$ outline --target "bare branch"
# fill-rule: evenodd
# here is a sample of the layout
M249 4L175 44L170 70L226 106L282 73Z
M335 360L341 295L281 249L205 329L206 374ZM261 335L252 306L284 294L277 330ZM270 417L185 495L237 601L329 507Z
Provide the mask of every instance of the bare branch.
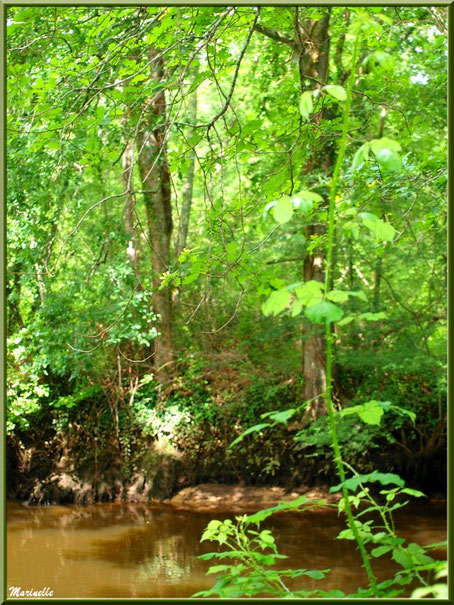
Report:
M218 119L224 115L228 108L234 92L237 79L242 60L247 49L258 20L260 12L260 7L257 7L257 10L253 25L252 26L247 37L245 44L241 52L237 62L230 90L225 103L223 107L219 113L215 116L213 118L207 126L208 130L213 126Z

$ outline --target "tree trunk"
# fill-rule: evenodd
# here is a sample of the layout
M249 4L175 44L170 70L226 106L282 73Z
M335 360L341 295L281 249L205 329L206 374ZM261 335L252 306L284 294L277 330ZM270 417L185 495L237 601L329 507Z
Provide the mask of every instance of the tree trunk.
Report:
M162 274L169 270L170 260L170 238L172 230L172 220L170 200L170 179L166 155L166 149L164 137L165 109L164 91L159 91L153 98L146 109L146 115L137 132L139 170L143 186L152 262L153 308L158 317L158 336L155 340L155 353L154 360L157 378L160 383L167 382L172 371L173 359L172 332L172 302L169 288L159 290ZM162 60L156 58L157 52L152 48L150 54L152 77L156 82L163 79L163 69Z
M326 374L324 326L312 324L306 325L303 331L302 368L304 384L303 395L304 400L309 402L305 414L305 420L315 420L327 411L324 396L326 388ZM324 260L322 255L314 250L313 254L306 255L303 267L305 282L312 280L323 282L325 277L323 268ZM306 230L307 237L311 234L318 235L321 231L321 227L311 227Z
M372 306L372 310L375 314L380 311L380 289L382 274L383 257L381 255L377 260L375 265L374 274L374 286Z
M186 247L190 214L192 202L195 165L195 153L191 151L190 163L183 188L182 199L182 203L178 235L176 249L176 257L178 258L182 251ZM189 120L191 124L195 124L197 117L197 89L189 96ZM188 133L188 140L193 136L195 129L191 128Z
M330 8L325 9L325 14L319 20L307 19L304 22L300 21L300 8L295 6L294 39L289 38L260 24L255 26L255 30L276 41L288 45L297 53L301 88L301 92L325 84L328 79L330 40L329 36ZM315 419L326 412L324 393L326 388L325 347L324 331L314 326L306 327L303 334L302 369L304 384L303 398L310 402L306 411L305 420ZM304 282L312 279L324 282L324 260L321 249L305 256L303 270ZM334 162L334 147L326 142L317 153L317 157L312 157L302 169L302 173L311 173L316 165L321 166L327 174L331 173ZM321 225L306 228L306 240L309 241L311 235L322 235L325 230ZM315 120L321 121L321 111Z
M299 11L297 6L295 14L295 40L299 53L299 61L300 81L303 90L305 87L305 78L313 78L325 84L328 78L329 58L329 32L330 10L329 8L324 16L317 21L310 19L306 19L303 24L299 20Z
M305 90L307 78L313 78L322 83L326 83L328 78L329 54L329 30L330 10L318 22L308 18L302 25L298 20L299 12L297 7L294 12L296 16L295 23L296 41L299 51L299 66L301 90ZM305 420L315 420L326 412L324 394L326 387L325 348L324 330L320 326L306 325L303 330L302 367L304 386L303 394L304 400L309 402L305 415ZM305 282L310 280L325 281L323 253L321 249L316 249L311 253L305 256L303 267L303 278ZM328 172L331 170L333 161L332 150L323 148L318 157L313 159ZM310 241L311 236L322 236L326 229L320 225L306 227L306 241ZM314 82L310 80L310 87L314 88ZM307 170L307 165L303 170Z
M124 210L125 216L125 228L126 232L130 238L128 245L127 252L128 258L134 270L135 275L139 280L138 261L138 241L137 232L134 224L135 220L136 204L136 198L133 186L133 168L134 146L131 140L127 144L123 156L123 182L126 192L126 198Z

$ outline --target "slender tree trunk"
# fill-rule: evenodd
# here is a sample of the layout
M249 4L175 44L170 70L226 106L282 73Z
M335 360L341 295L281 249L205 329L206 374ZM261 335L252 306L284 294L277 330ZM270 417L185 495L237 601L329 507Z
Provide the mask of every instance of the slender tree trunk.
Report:
M123 181L126 192L126 198L124 210L125 218L125 228L126 232L130 238L128 245L127 252L129 260L133 268L137 278L139 278L138 263L138 241L137 232L134 224L135 220L136 204L136 198L133 186L133 168L134 146L131 140L127 143L123 157Z
M296 6L295 17L295 40L299 53L299 65L301 88L305 89L305 80L308 78L313 78L323 83L327 82L328 77L330 40L329 35L330 8L320 20L307 19L301 24L299 17L299 10ZM312 81L311 85L315 85Z
M330 42L329 29L331 9L327 7L325 14L318 20L308 19L301 21L300 7L295 7L294 32L293 40L260 24L255 26L255 30L276 41L291 46L298 58L301 92L323 85L328 79ZM325 349L325 337L323 331L308 325L303 334L302 369L304 384L303 398L309 402L305 419L314 419L326 412L324 393L326 388ZM324 283L324 256L321 250L315 250L304 258L303 279L307 281L313 279ZM328 174L333 170L335 148L327 143L317 153L317 157L311 157L302 170L302 174L312 172L315 166L321 167ZM316 225L306 228L306 240L310 241L311 236L324 235L325 227ZM321 121L321 111L316 120ZM343 53L340 47L339 54Z
M177 259L186 246L193 193L194 176L195 168L195 153L191 151L190 163L183 188L182 197L182 203L176 250ZM197 89L190 95L189 102L189 120L191 124L195 124L197 117ZM191 128L188 133L188 140L193 136L195 129Z
M304 91L308 87L313 88L317 85L311 80L309 86L307 78L314 78L322 83L326 83L328 78L329 56L329 32L330 10L320 20L316 21L309 19L300 24L299 17L299 9L295 8L295 37L299 50L299 67L301 90ZM305 418L314 420L326 412L326 407L324 395L326 387L325 352L326 346L324 332L319 326L309 325L303 328L302 367L304 385L303 396L309 403L306 411ZM325 279L323 251L316 249L305 257L303 265L303 281L315 280L324 283ZM333 163L332 150L323 147L317 157L311 159L325 168L326 173L330 171ZM311 236L323 236L326 230L322 225L306 227L306 241L310 241ZM307 170L307 165L303 170Z
M172 220L170 200L170 178L167 161L164 137L165 107L164 91L159 91L153 98L147 109L148 116L145 116L137 134L139 170L143 186L152 262L153 308L158 317L158 326L159 334L155 341L155 356L156 378L162 383L167 381L172 371L173 357L172 334L172 303L170 289L159 290L162 274L168 271L170 263L170 238L172 230ZM157 52L151 47L150 56L152 68L152 78L156 81L163 80L163 62L156 58Z
M15 327L23 328L25 325L20 312L19 304L21 297L21 286L20 277L22 270L22 262L18 261L11 268L12 279L13 283L12 284L7 280L5 280L5 291L7 303L7 309L9 313L7 317L8 333L12 333Z
M312 324L305 326L303 333L302 362L302 368L304 384L303 396L304 400L309 401L308 407L306 409L305 419L310 419L314 420L326 412L326 407L324 395L326 387L326 375L325 352L326 347L323 326ZM323 268L324 259L322 255L314 251L314 254L307 255L304 260L303 271L304 282L312 280L323 282L325 276ZM320 228L311 228L310 231L314 234L320 230Z
M380 290L382 274L383 257L381 255L377 260L375 265L374 276L374 286L372 306L372 310L374 313L379 312L380 308Z

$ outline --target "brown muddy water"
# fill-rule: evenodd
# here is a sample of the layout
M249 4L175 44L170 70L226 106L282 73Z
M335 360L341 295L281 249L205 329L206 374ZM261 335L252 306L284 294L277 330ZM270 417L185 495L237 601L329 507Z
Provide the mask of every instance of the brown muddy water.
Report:
M7 503L7 589L14 586L26 590L42 590L46 588L57 598L184 598L213 585L214 578L204 574L210 563L197 560L197 555L217 549L214 543L198 542L204 528L212 518L229 518L228 514L206 514L177 510L168 506L151 506L136 504L100 504L89 506L26 506L16 503ZM273 530L280 552L290 557L282 565L287 568L332 569L324 581L306 579L305 588L337 588L349 593L366 584L359 557L352 543L333 539L344 526L334 510L320 510L297 514L284 514L273 518L263 525ZM411 506L395 515L399 535L413 542L425 544L446 540L446 503ZM392 575L398 568L383 558L376 561L379 580ZM444 558L444 551L436 551L435 558Z

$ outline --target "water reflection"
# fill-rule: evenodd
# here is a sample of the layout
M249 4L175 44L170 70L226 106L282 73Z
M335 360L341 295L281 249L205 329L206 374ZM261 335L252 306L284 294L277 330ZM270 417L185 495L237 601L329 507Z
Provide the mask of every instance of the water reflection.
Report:
M101 504L90 506L65 506L27 507L11 503L7 507L7 585L38 589L49 585L57 598L142 598L186 597L213 584L213 579L204 575L209 564L195 559L198 555L215 549L213 544L199 542L202 531L210 519L229 515L204 514L176 511L168 507L152 507L134 504ZM276 536L279 549L290 558L280 563L284 567L315 569L332 569L322 588L342 588L346 593L366 582L359 557L352 542L333 540L343 526L335 511L311 512L300 515L284 515L270 519L268 525ZM443 505L413 507L398 516L401 535L412 541L428 544L446 539L446 511ZM394 571L393 564L383 560L378 561L378 574L382 579ZM306 578L304 588L322 587L319 582Z

